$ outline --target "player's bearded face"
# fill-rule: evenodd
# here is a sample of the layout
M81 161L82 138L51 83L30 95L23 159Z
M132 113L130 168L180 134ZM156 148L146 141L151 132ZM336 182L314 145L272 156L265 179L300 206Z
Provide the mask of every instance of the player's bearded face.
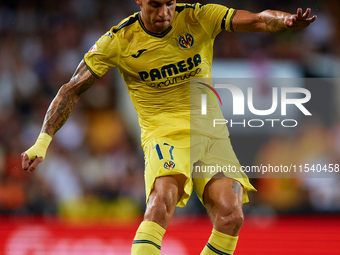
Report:
M142 20L147 30L153 33L159 34L167 30L172 24L175 12L176 4L176 0L136 0L136 3L140 6L141 10Z

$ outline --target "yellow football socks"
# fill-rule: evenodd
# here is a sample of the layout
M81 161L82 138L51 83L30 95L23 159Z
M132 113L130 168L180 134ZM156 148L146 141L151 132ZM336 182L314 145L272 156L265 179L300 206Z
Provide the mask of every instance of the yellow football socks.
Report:
M228 235L220 232L214 229L213 229L210 237L207 244L206 245L203 250L202 249L201 255L217 255L215 254L224 255L232 255L236 247L236 246L238 239L238 235L237 237Z
M161 242L166 230L156 223L155 222L147 221L143 221L140 225L137 231L133 242L131 251L131 255L160 255L161 253Z

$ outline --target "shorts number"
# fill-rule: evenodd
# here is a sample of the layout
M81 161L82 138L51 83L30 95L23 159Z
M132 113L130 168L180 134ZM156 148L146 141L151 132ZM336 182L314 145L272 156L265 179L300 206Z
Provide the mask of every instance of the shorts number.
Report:
M164 158L159 144L156 144L153 148L153 149L157 149L156 150L160 161L161 160ZM163 144L163 145L171 147L169 148L169 152L171 160L173 160L173 152L174 146L172 146L166 143Z

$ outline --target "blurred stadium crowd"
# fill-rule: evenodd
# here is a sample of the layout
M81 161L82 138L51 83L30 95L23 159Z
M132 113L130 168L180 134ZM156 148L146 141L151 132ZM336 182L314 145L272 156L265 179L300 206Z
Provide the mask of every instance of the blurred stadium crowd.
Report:
M116 101L119 96L114 83L117 72L108 72L89 92L85 93L63 128L57 133L47 153L47 158L32 175L21 170L20 154L34 143L39 133L46 110L61 85L68 81L85 53L102 34L125 17L139 10L134 1L102 0L41 0L27 1L1 0L0 5L0 215L58 215L70 218L95 217L108 218L112 216L126 218L140 216L144 208L145 199L143 177L144 161L139 142L132 137L122 115L117 109ZM312 7L312 13L318 15L317 22L303 32L288 32L280 35L222 33L215 42L215 58L234 59L246 59L257 56L273 59L287 59L301 65L305 71L305 77L338 77L340 69L340 4L339 0L277 1L223 1L200 1L219 3L238 9L245 9L256 12L266 9L277 9L293 13L299 7ZM266 212L291 213L326 212L331 213L340 212L340 178L325 179L305 178L279 179L253 179L258 192L251 195L252 202L247 209L250 213L256 209ZM271 163L282 162L293 156L296 163L311 162L318 159L328 163L340 163L340 113L339 104L332 114L332 119L327 123L320 122L303 126L291 137L266 137L252 160L253 164L260 162ZM193 198L185 213L204 213L202 206Z

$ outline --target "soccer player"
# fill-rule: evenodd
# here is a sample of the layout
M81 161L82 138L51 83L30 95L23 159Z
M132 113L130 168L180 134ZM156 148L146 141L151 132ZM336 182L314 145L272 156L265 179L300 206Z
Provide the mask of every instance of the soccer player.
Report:
M139 121L142 131L141 137L145 158L145 180L147 204L143 222L139 226L132 245L132 254L160 254L162 238L177 206L185 206L194 188L212 220L213 228L211 235L201 254L233 254L243 222L242 204L248 201L247 191L255 190L244 174L234 175L219 173L215 177L193 178L191 173L193 166L190 162L204 166L218 163L241 167L231 147L226 126L220 132L224 137L214 134L204 134L199 131L190 132L190 78L211 78L211 69L214 39L222 31L267 32L272 33L285 31L289 29L303 29L315 21L317 16L309 17L311 11L309 7L304 14L299 7L295 15L278 11L267 10L259 13L253 13L243 10L237 10L214 4L176 4L176 0L135 0L141 11L130 16L104 34L85 55L69 82L62 86L47 111L41 132L35 144L22 154L22 168L32 173L38 164L42 162L53 136L64 124L83 93L111 68L117 67L122 75L139 117ZM198 137L198 146L190 143L190 136L194 132Z

